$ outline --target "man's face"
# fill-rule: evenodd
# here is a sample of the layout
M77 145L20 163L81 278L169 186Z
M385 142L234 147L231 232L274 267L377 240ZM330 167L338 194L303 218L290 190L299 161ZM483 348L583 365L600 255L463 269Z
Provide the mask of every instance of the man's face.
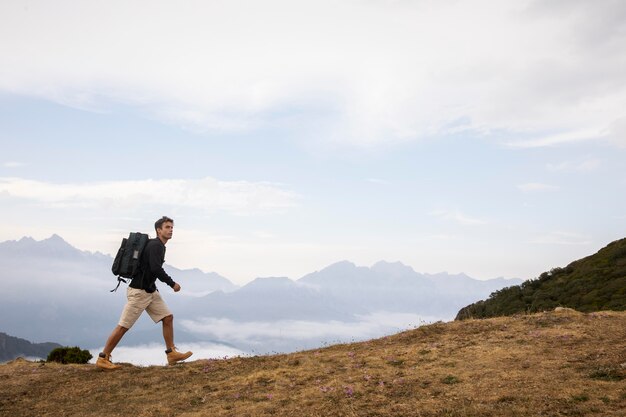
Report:
M173 232L173 227L174 227L172 222L164 222L161 226L161 228L157 229L157 236L161 239L166 241L172 238Z

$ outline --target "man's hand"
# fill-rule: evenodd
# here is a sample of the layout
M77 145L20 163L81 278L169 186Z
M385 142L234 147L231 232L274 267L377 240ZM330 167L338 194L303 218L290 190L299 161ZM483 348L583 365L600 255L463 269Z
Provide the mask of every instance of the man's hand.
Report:
M175 283L175 285L173 287L174 292L177 292L181 290L181 288L179 284L177 283Z

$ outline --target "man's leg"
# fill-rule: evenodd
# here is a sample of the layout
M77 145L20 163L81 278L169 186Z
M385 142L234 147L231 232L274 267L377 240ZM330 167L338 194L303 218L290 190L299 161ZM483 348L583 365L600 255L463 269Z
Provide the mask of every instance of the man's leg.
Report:
M175 346L174 341L173 319L173 315L168 315L162 319L163 335L167 351L171 349Z
M111 353L128 330L129 329L118 324L115 328L110 335L103 349L103 352L100 353L96 362L96 366L102 369L109 370L119 369L120 365L116 365L111 362Z
M177 351L174 340L173 315L158 292L152 293L152 301L146 310L155 323L162 322L163 336L165 342L167 358L169 364L172 365L178 362L186 359L192 355L191 351L183 353Z
M119 365L114 365L111 361L111 354L124 335L133 325L140 316L150 301L151 297L145 291L129 287L127 290L127 302L122 312L118 325L114 328L96 362L96 366L105 369L118 369Z
M188 358L193 354L190 351L183 353L177 351L174 343L173 320L173 315L170 314L162 319L163 335L167 350L166 351L168 362L171 365Z
M118 325L117 325L108 338L103 351L106 355L111 355L112 352L124 335L128 330L128 328Z

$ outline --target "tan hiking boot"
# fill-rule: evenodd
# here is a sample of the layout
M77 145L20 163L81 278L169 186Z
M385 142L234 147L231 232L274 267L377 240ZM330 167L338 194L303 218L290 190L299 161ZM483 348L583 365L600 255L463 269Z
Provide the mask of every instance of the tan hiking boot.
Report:
M174 348L169 349L166 351L168 363L169 365L173 365L180 361L182 361L192 356L192 352L190 351L183 353L177 351L176 347L172 347Z
M99 368L106 370L113 370L121 368L121 366L113 364L111 361L111 356L112 355L101 352L96 362L96 366Z

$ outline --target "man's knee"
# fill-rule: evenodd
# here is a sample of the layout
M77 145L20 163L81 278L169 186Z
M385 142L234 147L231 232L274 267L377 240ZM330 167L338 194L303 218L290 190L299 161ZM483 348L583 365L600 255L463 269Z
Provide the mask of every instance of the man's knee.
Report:
M171 314L162 319L163 324L165 324L165 325L173 323L173 315Z
M116 331L121 333L123 334L127 332L128 330L128 328L120 325L118 325L116 329Z

